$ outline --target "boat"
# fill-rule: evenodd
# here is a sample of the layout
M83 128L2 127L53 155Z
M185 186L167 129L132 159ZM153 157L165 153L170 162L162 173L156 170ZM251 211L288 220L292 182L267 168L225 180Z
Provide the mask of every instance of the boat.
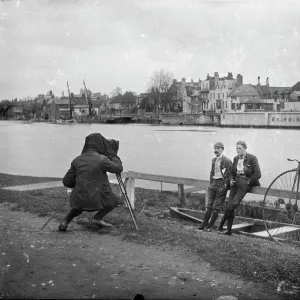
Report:
M130 122L132 118L132 117L127 116L125 117L112 117L106 120L106 123L111 124L120 124L120 123L124 124L124 123L126 124Z
M300 245L300 226L277 222L267 221L268 227L273 229L266 230L265 221L261 219L256 219L245 217L236 216L232 228L232 232L258 238L266 239L270 239L270 234L277 240L282 242L287 241L291 241L295 242ZM181 219L189 221L200 224L202 223L205 215L205 211L201 211L184 208L174 207L170 207L170 213L172 217ZM216 223L223 217L223 214L220 214ZM224 224L224 230L226 227Z
M61 125L66 125L73 124L74 123L74 119L66 120L61 119L57 119L55 123Z

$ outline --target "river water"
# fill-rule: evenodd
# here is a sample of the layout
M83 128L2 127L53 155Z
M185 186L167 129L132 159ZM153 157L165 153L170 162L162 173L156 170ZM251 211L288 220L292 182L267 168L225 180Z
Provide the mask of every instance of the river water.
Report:
M238 140L244 140L248 145L248 152L254 154L258 157L262 172L261 186L268 186L274 177L283 171L296 167L295 163L288 162L286 158L295 158L300 159L300 135L298 130L225 128L198 126L176 126L129 124L82 124L60 125L45 123L23 123L19 121L0 121L0 172L10 174L52 177L63 177L70 166L72 160L81 153L85 137L91 133L98 132L107 138L112 138L120 141L119 155L123 161L124 171L135 171L139 172L191 178L208 179L211 166L211 161L214 156L213 149L214 142L221 141L225 144L224 154L231 159L236 155L235 145ZM160 189L160 183L138 180L137 186L148 188ZM163 189L177 188L173 185L163 184Z

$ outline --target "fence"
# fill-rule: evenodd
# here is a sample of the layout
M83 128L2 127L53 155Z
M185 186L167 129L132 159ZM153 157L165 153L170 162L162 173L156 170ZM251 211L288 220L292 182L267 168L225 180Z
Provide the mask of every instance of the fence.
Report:
M168 183L174 184L178 185L178 197L180 201L181 207L186 207L186 202L185 193L192 192L201 191L206 191L209 185L209 181L191 178L185 178L169 176L149 174L130 171L125 173L122 173L122 177L125 178L125 183L127 194L133 208L134 208L135 196L135 179L144 180ZM271 196L276 196L284 198L290 198L290 192L288 191L272 189L267 193ZM265 195L267 188L257 186L252 188L252 189L249 193L260 195ZM184 189L184 186L192 186L193 188ZM114 179L110 174L109 179ZM205 192L205 197L207 197L207 193Z

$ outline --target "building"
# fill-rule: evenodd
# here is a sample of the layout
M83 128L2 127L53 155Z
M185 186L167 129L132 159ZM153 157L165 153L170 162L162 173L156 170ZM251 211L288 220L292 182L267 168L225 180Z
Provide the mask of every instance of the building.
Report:
M207 78L203 81L202 81L200 86L201 88L199 92L200 96L200 100L202 105L202 111L206 113L206 115L209 110L210 112L209 97L209 92L214 86L215 78L207 74Z
M220 78L218 72L214 72L214 82L213 87L210 88L209 93L209 102L208 111L218 114L224 112L231 111L231 100L230 95L234 89L243 84L243 77L241 74L237 74L237 79L234 79L232 73L229 71L227 76Z
M273 87L269 85L269 78L266 79L266 85L261 85L260 78L258 75L258 81L256 85L249 84L245 84L237 85L230 94L230 98L231 106L229 112L258 111L278 111L283 108L283 104L286 100L286 93L287 87Z
M175 78L172 84L168 91L170 99L170 104L169 111L174 112L191 113L197 109L200 104L200 95L196 91L201 89L201 79L197 82L192 81L187 83L186 78L182 78L182 80L178 82Z
M58 119L69 119L70 115L69 100L65 97L61 97L63 98L56 98L52 99L50 106L50 120L55 122Z

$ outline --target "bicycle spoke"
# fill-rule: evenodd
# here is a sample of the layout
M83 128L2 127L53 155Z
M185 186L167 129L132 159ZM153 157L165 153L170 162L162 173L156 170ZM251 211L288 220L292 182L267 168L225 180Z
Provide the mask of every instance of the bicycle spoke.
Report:
M275 178L269 187L265 195L263 203L263 217L266 229L272 239L279 243L287 240L300 242L300 225L300 221L300 214L296 208L297 202L299 198L299 173L295 170L291 170L283 173ZM274 195L274 191L280 192L280 197Z

